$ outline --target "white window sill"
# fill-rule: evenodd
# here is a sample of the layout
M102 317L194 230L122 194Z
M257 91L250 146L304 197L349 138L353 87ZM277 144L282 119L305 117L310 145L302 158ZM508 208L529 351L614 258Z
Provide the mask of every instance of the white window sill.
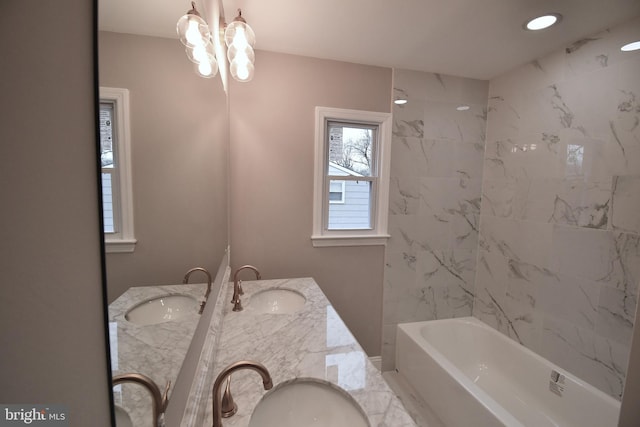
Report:
M138 240L134 239L110 240L106 239L105 242L105 253L130 253L134 252L135 246Z
M362 246L385 245L390 235L343 235L337 236L315 235L310 236L314 247L324 247L347 246Z

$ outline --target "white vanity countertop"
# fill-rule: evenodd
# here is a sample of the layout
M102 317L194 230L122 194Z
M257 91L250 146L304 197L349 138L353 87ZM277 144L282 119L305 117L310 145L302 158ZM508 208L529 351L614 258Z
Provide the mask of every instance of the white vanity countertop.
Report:
M149 299L170 294L181 294L193 296L199 302L203 300L207 284L183 284L179 285L131 287L108 306L112 375L114 376L125 373L138 373L151 377L163 393L168 380L174 384L200 318L196 309L193 314L168 322L149 325L137 325L126 320L124 316L129 309L142 302ZM151 400L147 391L137 385L128 387L123 388L114 387L114 398L116 404L125 408L136 425L149 425L151 410ZM136 420L145 420L136 424Z
M251 281L241 282L245 293L241 298L245 310L233 313L231 303L225 304L222 330L213 369L215 378L224 367L239 360L255 360L265 365L271 374L275 386L284 381L296 378L316 378L338 385L352 396L366 414L372 427L393 427L416 426L402 404L386 383L312 278ZM223 419L223 425L230 427L248 426L253 409L265 393L260 376L255 371L243 370L233 374L231 385L233 397L238 406L238 411L233 417ZM254 312L251 307L251 296L259 291L270 288L282 288L296 290L306 298L305 306L299 311L291 314L262 314ZM211 395L204 425L212 426ZM227 295L227 301L231 300L233 285L230 281L227 285L226 294L223 289L220 295Z

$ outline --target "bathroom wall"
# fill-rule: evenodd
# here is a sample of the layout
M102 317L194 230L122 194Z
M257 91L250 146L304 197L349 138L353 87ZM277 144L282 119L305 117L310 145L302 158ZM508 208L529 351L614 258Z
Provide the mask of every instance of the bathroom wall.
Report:
M395 364L394 352L396 327L397 323L466 316L471 315L475 290L474 281L479 219L487 101L488 82L430 73L393 69L394 98L407 99L407 104L394 106L389 214L390 238L385 255L383 321L383 370L393 369ZM469 110L459 111L455 108L467 105Z
M257 51L255 78L248 83L231 82L230 92L231 144L230 174L231 240L231 262L234 269L246 263L257 265L264 278L293 277L314 277L317 282L370 357L380 355L383 258L383 246L314 248L310 239L312 228L314 130L314 107L319 106L389 112L391 103L391 69L261 51ZM247 271L246 278L252 278Z
M108 290L110 302L132 286L180 283L185 272L192 267L201 266L215 274L228 242L227 188L228 184L228 115L226 97L220 78L204 79L198 77L178 40L107 32L99 32L100 85L126 88L130 90L132 163L135 235L138 241L134 253L113 253L107 255ZM192 281L203 282L207 278L194 275Z
M2 200L0 215L0 298L3 308L0 312L0 402L66 405L68 418L74 426L110 426L109 399L101 266L94 95L93 38L93 2L82 0L62 0L51 2L32 0L3 0L0 6L0 51L3 59L0 69L0 160L0 193ZM19 17L28 17L29 25L25 25Z
M622 44L640 38L640 19L579 41L490 81L486 152L484 166L479 249L473 314L507 335L616 398L621 398L634 323L640 274L640 54L620 52Z

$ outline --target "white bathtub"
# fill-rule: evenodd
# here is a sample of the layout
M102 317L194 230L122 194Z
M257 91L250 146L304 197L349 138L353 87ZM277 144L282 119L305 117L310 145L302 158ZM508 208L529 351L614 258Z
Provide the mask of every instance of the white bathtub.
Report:
M397 331L396 346L396 366L399 372L415 389L447 427L613 427L617 425L620 403L476 319L472 317L400 324Z

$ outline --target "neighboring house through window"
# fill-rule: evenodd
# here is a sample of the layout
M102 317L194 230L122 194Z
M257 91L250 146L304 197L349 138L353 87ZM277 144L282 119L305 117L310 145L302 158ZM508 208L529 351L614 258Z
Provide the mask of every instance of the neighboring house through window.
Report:
M312 241L314 246L341 246L385 244L388 237L387 231L390 139L391 114L384 113L316 107L315 175L314 180L314 208Z
M104 233L106 252L133 252L136 241L134 236L130 149L129 100L128 89L100 87L100 109L99 113L100 129L100 141L102 176L103 213Z

